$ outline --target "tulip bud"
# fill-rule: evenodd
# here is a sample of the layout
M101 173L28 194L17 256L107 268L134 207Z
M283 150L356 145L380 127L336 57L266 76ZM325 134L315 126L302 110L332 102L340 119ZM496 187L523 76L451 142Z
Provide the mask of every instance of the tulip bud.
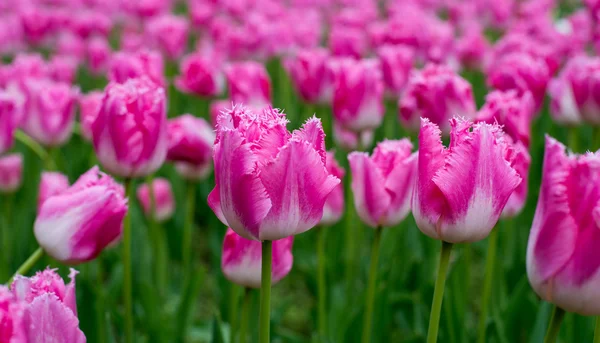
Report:
M146 35L153 46L161 50L170 60L175 60L183 54L186 48L189 28L188 22L186 18L169 14L165 14L154 18L146 22L145 31Z
M215 138L215 134L213 129L203 118L197 118L190 114L185 114L169 121L167 130L168 134L169 146L167 156L167 160L177 162L177 170L183 172L182 174L187 178L191 177L195 180L200 180L206 178L211 170L212 164L212 149Z
M357 133L346 129L339 124L334 121L333 130L333 138L336 145L346 151L361 150L365 150L371 147L373 143L374 134L372 130L367 130Z
M482 123L473 124L468 121L455 118L450 121L451 130L450 137L450 148L445 148L441 141L441 132L437 126L426 119L422 119L421 129L419 135L419 153L417 178L412 203L412 209L417 225L422 232L430 237L452 243L473 242L484 239L496 224L509 198L521 181L521 177L511 165L513 149L499 126Z
M49 198L53 196L61 193L68 189L70 185L67 176L58 172L42 172L39 188L37 208L38 208L38 212L44 202Z
M71 137L75 120L75 114L76 100L80 91L65 83L54 82L49 80L28 79L24 85L27 99L25 105L26 116L23 125L23 130L34 139L43 145L52 147L64 145Z
M184 57L181 62L180 67L180 74L175 80L175 85L180 91L202 97L214 97L222 94L225 87L225 77L220 65L212 58L208 58L204 55L198 53L194 53Z
M318 224L322 217L325 200L340 181L328 173L325 167L326 155L323 130L320 121L316 118L309 119L300 130L291 133L286 130L287 119L277 110L269 108L257 113L236 106L231 110L223 113L219 118L213 156L215 168L215 187L208 197L209 205L222 222L247 239L264 240L276 240L304 232Z
M345 206L344 189L343 185L340 182L332 191L326 199L320 224L325 226L329 226L333 225L339 221L343 215ZM345 177L345 171L335 159L335 151L328 151L326 159L326 167L329 174L334 176L341 180Z
M296 57L288 61L288 68L291 79L296 90L303 100L308 103L326 103L330 101L332 90L333 80L327 66L328 54L326 50L320 48L313 50L301 50Z
M465 117L472 120L477 112L470 83L461 77L448 67L443 65L428 64L423 70L413 72L399 102L399 113L401 122L415 130L419 127L419 122L421 117L425 118L440 127L443 133L447 135L450 131L449 120L454 116Z
M121 177L139 177L148 175L156 171L164 162L167 151L167 135L166 98L164 89L158 86L146 77L127 80L124 84L112 83L106 87L103 101L97 117L92 126L93 143L99 162L110 172Z
M600 293L597 288L600 283L598 245L600 241L600 178L600 152L588 153L584 155L567 154L565 146L550 137L546 137L545 154L543 166L542 181L535 215L530 233L527 250L527 272L530 284L540 297L568 311L584 315L600 315Z
M17 124L17 119L19 109L18 106L17 99L8 92L0 89L0 155L11 149L14 139L14 134Z
M72 264L78 264L95 259L105 247L119 239L122 231L122 223L128 208L127 201L124 196L124 189L109 176L98 171L98 167L94 167L84 174L68 189L45 200L38 212L37 218L34 224L34 234L39 244L44 251L53 258L63 263Z
M257 62L240 62L231 65L227 68L226 73L227 79L229 86L230 97L233 102L256 108L263 108L271 103L271 82L265 67Z
M79 95L79 101L80 117L81 129L83 137L92 142L92 126L98 115L100 109L102 105L102 101L104 97L104 93L101 91L93 91L86 94Z
M414 50L405 46L388 45L380 47L377 52L381 67L382 73L386 88L386 92L389 97L396 99L401 93L408 81L410 73L413 68L415 60L415 54Z
M19 153L15 153L7 155L0 156L0 193L12 193L19 189L22 183L23 173L23 156Z
M154 200L154 211L153 215L155 220L158 222L163 222L169 220L173 215L175 208L175 202L170 183L167 179L161 178L155 178L152 183L152 188ZM151 206L150 187L145 182L137 189L137 197L143 209L146 216L150 216L152 210Z
M481 121L490 124L496 123L503 126L503 131L514 141L521 141L526 147L530 145L531 129L531 122L534 116L535 106L532 95L528 92L520 96L516 90L511 90L507 91L492 91L486 97L486 102L480 110L477 116L477 121Z
M154 51L141 51L136 53L118 52L113 55L110 62L108 76L108 80L120 83L125 83L128 79L146 77L161 86L166 85L164 74L164 63L162 55Z
M262 257L261 256L261 242L244 238L240 236L232 229L228 227L224 240L221 266L225 277L232 282L245 287L260 288L261 284ZM272 284L276 284L290 272L293 262L292 248L293 242L293 236L282 239L273 241L272 246Z
M339 65L333 65L336 80L334 85L333 102L333 111L334 119L342 126L349 130L357 132L368 130L373 130L380 126L382 122L384 114L383 99L383 82L378 64L371 60L354 61L349 59L339 61Z
M410 210L410 205L415 177L418 153L411 153L412 145L408 139L403 139L398 141L386 140L378 144L371 157L365 152L353 152L348 157L352 175L352 188L354 195L354 203L358 214L361 220L373 228L394 226L401 222L408 214Z

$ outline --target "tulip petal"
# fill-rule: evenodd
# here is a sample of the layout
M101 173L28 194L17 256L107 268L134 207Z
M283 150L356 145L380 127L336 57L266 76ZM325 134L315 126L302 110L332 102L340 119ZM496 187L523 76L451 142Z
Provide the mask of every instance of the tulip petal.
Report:
M336 177L329 175L319 154L310 142L292 139L280 152L275 161L261 168L260 178L273 205L260 228L260 240L275 240L304 232L315 226L321 219L326 198L340 181Z
M55 342L86 343L86 337L79 328L79 322L75 314L57 298L54 294L47 293L37 297L26 307L23 322L29 342Z
M391 196L384 187L386 181L381 172L374 162L370 159L367 153L359 152L354 152L347 156L350 164L352 179L352 188L354 195L354 199L355 207L360 218L371 227L376 228L382 224L381 221L391 202Z
M385 217L385 226L389 227L396 225L406 217L410 210L412 197L417 171L418 152L415 152L409 157L397 165L390 173L385 183L385 189L390 195L390 205Z
M319 153L324 163L326 163L325 133L324 133L322 125L321 120L314 116L305 122L301 129L294 131L293 136L300 140L304 140L310 142L315 150Z

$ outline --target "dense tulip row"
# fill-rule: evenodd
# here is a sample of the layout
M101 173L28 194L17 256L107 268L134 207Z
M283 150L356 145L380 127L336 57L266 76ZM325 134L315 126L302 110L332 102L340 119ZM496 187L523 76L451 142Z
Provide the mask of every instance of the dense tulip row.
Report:
M578 337L571 313L598 317L594 341L600 342L600 228L600 149L600 48L600 1L587 0L584 5L550 0L500 1L247 0L143 0L10 0L0 4L0 154L0 196L1 218L0 284L0 343L68 342L272 341L357 341L469 341L516 341L540 341L548 318L547 303L541 304L534 330L521 323L519 311L501 315L508 308L537 308L539 298L555 306L544 341L556 342L563 318L567 316L568 341L585 341L593 335L587 326ZM313 298L315 303L314 330L305 322L285 328L289 308L306 316ZM273 294L275 305L285 292L291 299L271 313L272 285L291 283ZM441 241L437 274L433 278L434 240ZM208 335L200 318L206 312L214 320ZM366 243L372 235L369 265L366 269ZM69 284L62 279L65 266L78 266L68 271ZM260 289L260 301L252 301L253 289ZM499 303L514 291L516 301ZM518 274L519 283L503 281ZM386 253L387 244L394 244L394 253ZM425 333L423 319L430 321Z

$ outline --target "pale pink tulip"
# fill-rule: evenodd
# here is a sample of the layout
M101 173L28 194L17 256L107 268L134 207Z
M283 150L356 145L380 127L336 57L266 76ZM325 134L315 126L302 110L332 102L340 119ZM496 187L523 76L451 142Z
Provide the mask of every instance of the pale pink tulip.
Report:
M43 203L49 198L53 196L61 193L69 188L70 184L67 176L59 172L42 172L39 187L37 207L39 211Z
M95 259L105 247L119 239L122 231L122 223L128 208L123 187L115 182L111 177L100 172L98 167L94 167L84 174L68 189L46 199L40 207L34 226L34 234L41 248L50 256L60 262L70 264L78 264Z
M214 152L215 178L216 185L208 199L209 205L222 222L247 239L264 240L276 240L307 231L316 225L322 219L325 200L340 181L328 173L325 166L326 160L324 133L319 119L313 117L307 121L301 129L290 133L286 127L287 121L282 113L274 109L268 109L255 113L240 107L236 107L219 116Z
M331 226L338 222L341 218L344 212L345 207L344 190L343 184L339 183L328 196L324 206L323 215L321 219L320 224L324 226ZM326 166L329 173L341 180L345 177L345 171L339 164L335 158L335 151L327 151Z
M450 121L451 131L449 148L443 147L441 139L441 132L437 126L426 119L422 119L419 141L419 154L417 179L412 204L413 215L420 230L428 236L451 243L472 242L484 239L496 224L509 198L521 181L519 174L511 165L514 152L500 126L483 123L472 124L471 122L455 118Z
M261 242L254 240L250 240L238 235L234 230L228 228L224 239L221 266L225 277L232 282L245 287L260 288L261 284L262 257L261 256ZM293 264L292 246L293 244L293 236L273 241L272 248L272 284L276 284L290 272Z
M97 117L92 126L93 144L99 161L108 171L122 177L139 177L148 175L159 169L165 160L168 146L166 108L166 97L164 89L145 77L127 80L124 84L112 83L107 86L102 104Z
M568 154L564 145L547 136L542 178L542 182L535 215L530 233L527 250L527 272L530 283L538 296L568 311L584 315L600 315L600 251L598 247L600 240L600 178L600 152L582 155Z
M152 187L154 198L154 211L153 215L155 220L158 222L163 222L169 220L175 212L175 202L171 186L168 180L163 178L155 178L152 183ZM150 187L146 182L145 184L140 185L137 191L137 198L143 209L146 216L150 216L151 210Z
M184 177L196 180L201 180L206 178L212 169L212 149L215 138L214 130L203 118L197 118L190 114L185 114L168 121L168 138L169 144L167 156L167 160L175 162L177 170L181 172Z
M23 178L23 156L19 153L7 154L9 155L0 156L0 193L12 193L18 190L22 184Z
M354 204L360 219L372 228L395 226L405 219L410 210L414 183L416 178L418 153L412 153L412 143L407 139L400 140L386 140L378 144L371 156L364 152L354 152L348 155L352 177L352 188L354 195Z

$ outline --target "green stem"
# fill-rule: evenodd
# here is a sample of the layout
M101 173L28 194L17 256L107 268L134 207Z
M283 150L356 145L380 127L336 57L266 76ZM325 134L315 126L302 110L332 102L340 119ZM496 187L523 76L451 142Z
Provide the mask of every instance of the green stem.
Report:
M563 319L565 315L565 311L557 306L555 306L552 315L546 335L543 343L552 343L556 342L560 329L561 324Z
M595 330L593 343L600 343L600 317L596 317Z
M496 256L498 233L498 229L496 228L491 231L488 243L488 250L486 260L486 264L482 304L478 332L478 343L486 343L486 326L488 309L492 288L492 281L494 277L494 269Z
M186 218L185 219L183 236L182 243L182 251L183 255L182 258L184 271L186 271L186 273L190 272L192 250L192 246L193 224L194 220L195 198L196 194L195 183L190 180L187 184Z
M345 191L346 197L345 201L346 207L345 215L346 219L345 225L346 265L345 275L346 277L346 285L348 288L348 292L350 292L354 283L355 261L356 256L355 252L356 212L352 196L353 194L351 186L351 181L349 177L346 177L346 187Z
M4 200L5 204L4 208L5 212L4 219L4 226L2 229L2 241L3 251L0 253L4 254L4 258L5 266L7 270L6 278L9 274L9 267L11 260L11 251L12 245L10 241L11 219L13 198L11 194L7 194Z
M452 243L442 241L442 247L441 251L437 278L436 279L429 324L427 340L427 343L433 343L437 342L441 310L447 273L450 255L452 247Z
M40 246L21 266L20 266L16 272L7 283L9 285L13 282L14 278L18 275L23 275L27 274L30 269L37 263L44 254L44 252Z
M259 325L259 343L270 343L270 305L271 285L272 253L272 241L267 240L262 242L262 258L261 281Z
M248 318L250 302L251 294L251 289L245 287L244 292L242 309L240 321L240 326L239 343L246 343L248 324ZM234 337L232 335L232 342L234 341Z
M319 331L322 340L325 340L327 333L326 300L327 302L326 285L326 267L327 261L326 259L325 248L327 229L323 227L318 229L317 255L318 253L318 311L319 319L318 323Z
M97 342L106 342L105 336L106 332L105 323L104 298L104 276L103 271L102 260L99 256L96 260L97 270L97 283L96 288L97 292L96 297L96 324Z
M362 342L367 343L371 341L371 333L372 319L374 308L374 302L375 298L378 263L379 255L379 250L382 232L383 231L381 227L375 229L375 235L372 248L367 290L366 303L365 307L366 307L364 319Z
M230 305L229 312L230 334L230 341L233 342L238 331L238 324L237 315L238 317L237 311L239 303L239 287L234 284L230 284Z
M15 139L20 142L26 146L36 154L45 164L45 168L49 170L56 170L57 168L55 163L51 156L42 146L29 136L23 132L17 129L14 134Z
M580 151L579 150L578 143L579 139L578 134L578 128L575 126L573 126L568 128L568 145L571 151L576 152Z
M156 196L153 181L153 176L149 175L146 180L149 192L149 199L150 205L148 217L149 228L149 232L153 254L154 265L157 288L160 294L164 294L166 287L167 280L166 273L166 263L164 255L161 248L160 226L157 222L155 214L156 214Z
M123 227L122 250L124 280L123 285L125 328L125 343L133 343L133 320L132 285L132 277L131 254L131 218L132 194L133 184L132 179L125 179L125 192L129 200L129 209L125 217Z

